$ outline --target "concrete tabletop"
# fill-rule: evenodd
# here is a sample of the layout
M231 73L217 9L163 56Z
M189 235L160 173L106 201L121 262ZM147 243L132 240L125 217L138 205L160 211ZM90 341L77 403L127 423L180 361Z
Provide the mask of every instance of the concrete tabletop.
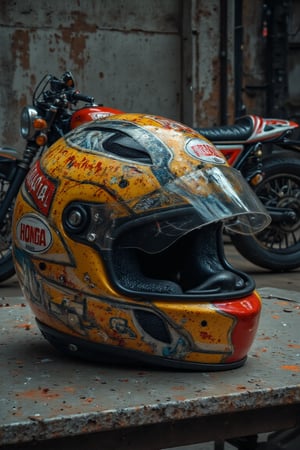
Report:
M144 366L133 366L97 364L63 356L50 346L38 330L30 309L21 297L11 306L8 298L1 298L0 366L1 370L0 393L0 446L38 441L85 436L96 433L99 441L104 431L146 428L152 425L176 423L204 418L213 418L220 415L272 409L291 412L293 424L293 415L300 414L300 294L266 288L260 291L263 301L263 306L258 333L244 366L237 369L218 372L192 372L149 368ZM198 435L193 439L201 441L207 439L198 428ZM257 415L259 422L256 429L263 430L261 415ZM166 446L172 442L165 439ZM150 445L142 448L157 448Z

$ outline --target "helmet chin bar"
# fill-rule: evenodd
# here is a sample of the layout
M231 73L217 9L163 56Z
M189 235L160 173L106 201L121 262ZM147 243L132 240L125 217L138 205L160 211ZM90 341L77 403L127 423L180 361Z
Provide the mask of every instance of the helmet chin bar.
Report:
M112 254L107 254L110 270L110 275L116 287L128 295L143 295L156 297L160 296L208 298L210 295L214 298L234 298L251 292L254 288L254 281L246 274L235 270L227 261L224 256L221 223L211 224L200 230L194 230L180 238L172 245L163 251L156 254L148 254L140 250L122 248L121 242L116 241Z

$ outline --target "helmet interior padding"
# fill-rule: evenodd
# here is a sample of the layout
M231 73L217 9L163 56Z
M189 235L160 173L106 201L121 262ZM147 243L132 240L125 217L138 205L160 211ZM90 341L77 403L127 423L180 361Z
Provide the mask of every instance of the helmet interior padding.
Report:
M211 294L215 295L228 293L231 297L236 293L240 294L244 289L253 289L253 282L247 275L233 269L225 259L222 242L222 224L210 224L203 229L194 230L179 239L166 249L158 253L150 254L138 249L122 248L122 237L119 246L116 241L113 253L113 272L112 276L119 289L134 293L170 295L174 296L187 295L206 295Z

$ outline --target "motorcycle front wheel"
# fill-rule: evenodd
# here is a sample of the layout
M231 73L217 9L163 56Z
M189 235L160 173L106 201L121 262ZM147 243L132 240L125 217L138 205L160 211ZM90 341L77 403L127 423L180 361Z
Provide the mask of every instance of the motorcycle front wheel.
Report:
M263 181L253 188L255 192L265 206L269 211L272 218L271 224L259 233L254 235L249 236L234 234L231 235L231 241L240 254L245 258L254 264L263 268L276 272L280 272L292 270L300 267L300 158L292 153L287 152L283 153L275 153L263 161L263 165L264 177Z
M12 236L11 232L12 228L12 220L13 204L10 209L7 213L4 220L0 225L0 282L5 281L13 276L15 272L12 254ZM8 189L9 189L10 183L4 175L0 174L0 209L3 200Z

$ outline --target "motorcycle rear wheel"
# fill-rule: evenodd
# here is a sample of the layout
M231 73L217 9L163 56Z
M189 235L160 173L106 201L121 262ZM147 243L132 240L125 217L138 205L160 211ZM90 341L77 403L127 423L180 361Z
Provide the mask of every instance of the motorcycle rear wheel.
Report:
M273 208L287 209L293 212L293 218L289 218L285 217L279 220L273 220L269 226L259 233L255 235L247 236L235 234L231 235L231 239L233 244L241 255L254 264L263 268L276 272L289 271L300 267L300 158L292 153L286 152L284 153L276 153L264 160L263 165L265 176L262 182L253 188L255 192L265 206Z
M4 220L0 225L0 282L6 281L14 275L15 271L12 254L12 221L13 205L8 212ZM4 175L0 174L0 207L7 190L9 189L10 183Z

